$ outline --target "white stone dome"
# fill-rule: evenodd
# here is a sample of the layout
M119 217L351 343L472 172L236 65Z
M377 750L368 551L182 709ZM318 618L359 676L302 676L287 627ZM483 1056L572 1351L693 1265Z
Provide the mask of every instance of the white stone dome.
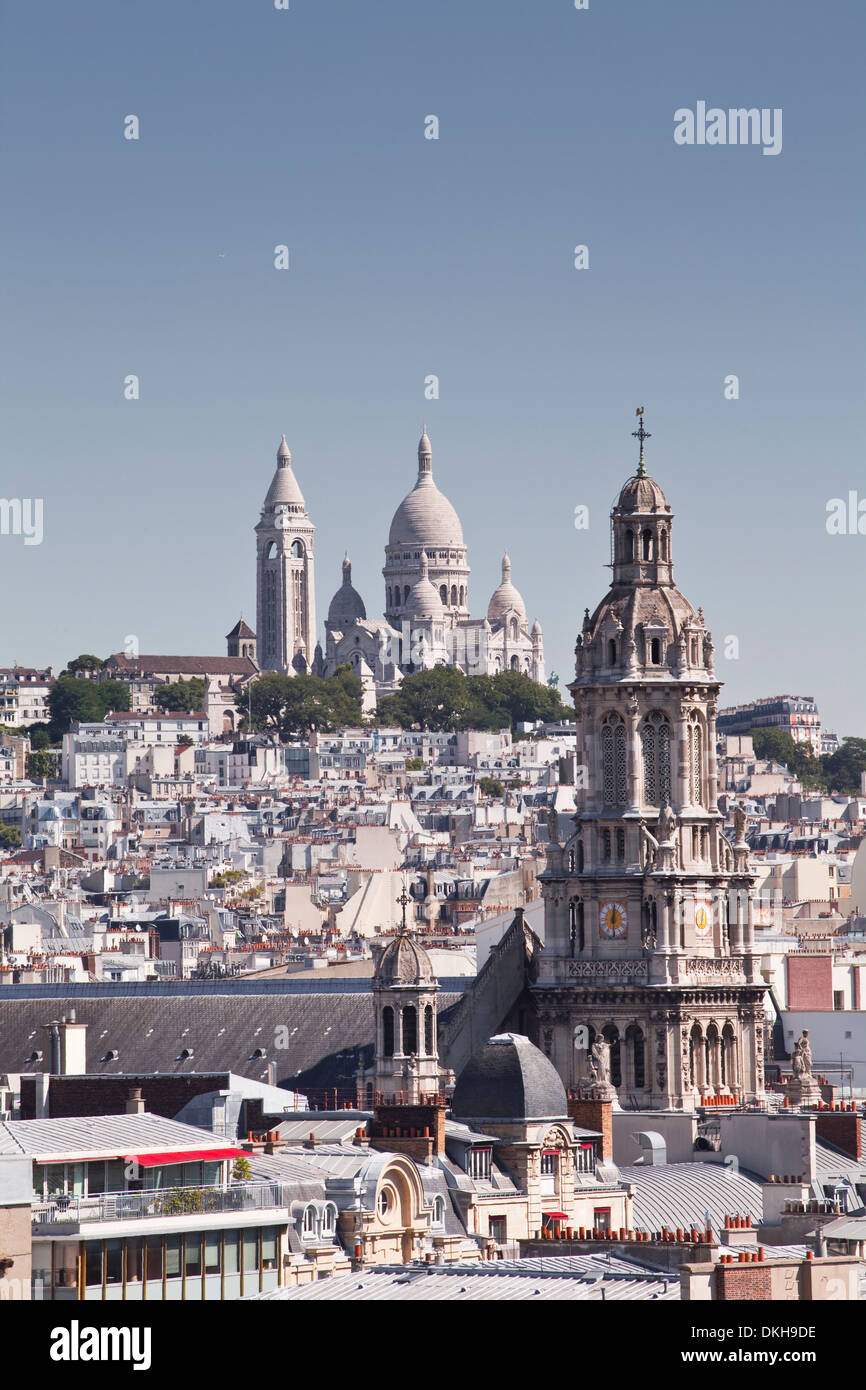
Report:
M421 439L418 452L419 462L418 478L414 488L403 500L394 515L389 532L389 547L412 546L430 549L464 547L464 542L461 524L455 509L433 482L430 443L425 432Z
M305 502L291 466L291 456L284 434L277 456L277 468L265 499L265 507L280 505L287 505L294 509L305 511Z
M428 564L426 552L422 550L421 560L422 570L421 576L411 588L405 607L412 619L435 619L444 617L444 608L439 593L428 577Z
M366 619L366 611L362 598L351 583L351 564L347 554L343 563L343 583L334 596L328 610L328 625L337 628L348 626Z
M501 623L510 610L515 610L521 622L526 622L526 609L522 596L511 581L511 566L507 552L502 559L502 581L492 595L488 608L488 620L492 623Z

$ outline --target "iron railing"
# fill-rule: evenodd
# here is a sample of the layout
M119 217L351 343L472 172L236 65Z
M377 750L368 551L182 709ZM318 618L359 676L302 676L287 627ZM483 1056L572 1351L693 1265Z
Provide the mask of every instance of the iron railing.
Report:
M36 1199L32 1207L32 1224L39 1226L58 1223L71 1224L133 1220L274 1209L287 1206L290 1198L282 1182L260 1183L237 1182L226 1187L182 1187L108 1193L85 1197L59 1195L45 1200Z

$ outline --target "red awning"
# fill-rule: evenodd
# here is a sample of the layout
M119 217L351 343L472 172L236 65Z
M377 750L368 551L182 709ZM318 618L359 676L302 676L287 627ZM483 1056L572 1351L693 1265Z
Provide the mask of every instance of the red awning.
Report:
M564 1220L568 1220L568 1214L564 1212L554 1211L542 1211L542 1215L544 1219Z
M244 1149L228 1148L202 1149L144 1154L123 1155L123 1157L133 1159L144 1168L198 1161L216 1161L244 1156L248 1156Z

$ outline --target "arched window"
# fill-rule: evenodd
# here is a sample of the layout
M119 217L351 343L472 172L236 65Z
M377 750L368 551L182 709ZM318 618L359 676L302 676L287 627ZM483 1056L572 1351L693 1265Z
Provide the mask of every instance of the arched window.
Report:
M624 722L618 714L610 714L605 717L602 727L602 753L603 799L606 805L624 805L627 800L626 732Z
M264 558L266 560L271 560L276 556L277 550L277 545L275 541L271 541L267 546L265 551Z
M321 1232L323 1236L328 1236L333 1237L336 1231L338 1211L334 1203L329 1202L324 1205L322 1219Z
M424 1015L424 1045L425 1055L430 1056L435 1055L434 1022L434 1012L432 1006L428 1004L425 1006Z
M385 1056L393 1056L395 1039L394 1034L394 1012L392 1006L387 1005L383 1008L382 1017L383 1039L383 1052Z
M659 542L660 558L662 561L666 561L668 557L667 550L667 533L665 529L660 530Z
M645 1043L643 1031L636 1025L630 1025L626 1032L626 1038L630 1071L630 1085L637 1089L643 1089L646 1083L645 1066Z
M690 1084L695 1087L703 1086L705 1074L704 1069L705 1057L703 1033L700 1025L696 1021L691 1031L689 1041L689 1066Z
M721 1063L721 1083L730 1087L737 1085L737 1071L736 1040L733 1028L730 1023L726 1023L722 1031L720 1065Z
M629 529L625 533L624 559L628 562L633 561L635 557L635 538L633 530Z
M519 633L519 628L518 621L513 618L510 624L510 635L512 640L517 640Z
M602 835L602 857L603 861L610 861L611 857L611 834L610 829L604 828L601 833Z
M653 638L651 641L651 663L655 665L659 665L661 661L661 644L659 638Z
M445 1201L442 1196L436 1195L433 1200L433 1209L431 1219L431 1225L435 1227L440 1227L444 1225L445 1217Z
M653 559L653 539L651 531L648 528L643 530L641 537L642 561L650 561Z
M447 587L445 584L441 584L439 589L440 599L443 605L446 605L448 600L447 595Z
M624 828L617 828L616 833L617 859L622 862L625 858L625 832Z
M512 670L519 671L519 659L517 655L513 655L510 660L510 667Z
M315 1207L311 1204L305 1207L303 1214L302 1229L302 1235L307 1238L315 1236L317 1229L317 1215Z
M608 641L608 665L612 666L616 664L617 656L617 645L615 640L611 638Z
M457 606L457 586L452 584L451 589L451 606Z
M622 1083L622 1073L620 1037L618 1029L615 1024L608 1024L601 1030L610 1048L610 1077L613 1085L618 1088Z
M641 730L644 774L644 800L647 804L661 806L671 803L671 789L670 726L664 715L654 710L647 717Z
M417 1055L418 1047L417 1013L414 1005L404 1006L402 1013L403 1035L403 1045L402 1050L404 1055Z
M304 554L304 547L302 542L299 538L292 542L291 553L294 558L303 558Z
M406 585L404 587L404 592L403 603L405 604L408 600L410 592L410 586Z
M459 592L459 601L461 607L465 606L465 587L461 585Z
M703 804L702 795L702 730L699 717L694 711L690 717L688 731L688 739L690 778L690 799L693 804L699 806Z

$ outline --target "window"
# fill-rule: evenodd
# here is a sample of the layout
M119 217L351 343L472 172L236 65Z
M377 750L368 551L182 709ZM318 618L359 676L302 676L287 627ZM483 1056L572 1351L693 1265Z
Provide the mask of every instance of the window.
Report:
M394 1012L392 1006L386 1005L383 1010L382 1016L383 1032L383 1051L385 1056L393 1056L394 1052Z
M105 1284L118 1284L123 1282L123 1242L119 1239L105 1241Z
M468 1160L468 1171L470 1176L477 1180L489 1180L491 1174L492 1152L490 1148L474 1148L469 1149Z
M259 1264L259 1233L256 1229L243 1231L243 1268L245 1273L257 1271Z
M624 828L617 828L616 833L617 859L621 861L625 860L625 832Z
M558 1167L558 1151L543 1151L541 1159L541 1176L556 1176Z
M666 718L657 710L648 715L641 730L644 778L644 800L647 804L661 806L670 803L671 795L670 751L670 726Z
M221 1270L221 1246L219 1233L208 1233L205 1238L205 1274L219 1274Z
M415 1006L409 1005L404 1008L402 1013L403 1033L403 1046L402 1050L405 1055L412 1055L417 1054L418 1046L417 1012Z
M163 1236L147 1237L146 1244L147 1274L147 1280L161 1280L163 1275Z
M602 753L603 799L607 805L622 805L627 802L626 734L624 722L619 715L609 714L605 719L602 726Z
M181 1278L181 1237L177 1235L168 1235L166 1239L165 1252L165 1272L167 1278Z
M575 1168L577 1173L592 1174L595 1169L595 1146L591 1143L581 1143L575 1153Z
M489 1221L489 1232L492 1239L499 1244L504 1244L507 1240L507 1218L504 1216L490 1216Z
M239 1257L239 1231L226 1231L224 1237L224 1246L225 1274L237 1274L240 1268Z
M387 1188L382 1188L378 1195L377 1206L378 1213L381 1219L386 1218L391 1209L392 1203L391 1191Z
M317 1214L314 1206L308 1205L305 1209L303 1214L302 1233L305 1238L310 1238L315 1236L317 1231Z
M202 1236L199 1232L195 1234L187 1234L185 1238L185 1272L187 1277L200 1277L202 1272Z
M297 538L292 544L291 549L291 553L294 558L302 558L304 554L304 550L303 543Z
M263 1270L273 1270L277 1269L278 1247L277 1229L274 1227L262 1228L261 1235L261 1266Z
M608 639L608 665L611 666L616 665L617 653L616 641L613 639Z
M102 1286L103 1257L102 1243L89 1243L85 1247L85 1282L88 1287Z
M650 646L651 648L651 663L655 665L659 665L661 660L661 644L659 638L652 638Z
M835 1011L844 1010L845 1006L844 999L844 991L833 991L833 1007Z
M641 535L642 561L650 561L654 559L653 548L653 538L650 529L644 529Z
M432 1056L435 1050L434 1041L434 1013L431 1005L426 1005L424 1011L425 1055Z
M142 1282L143 1274L144 1244L143 1239L130 1239L125 1242L126 1252L126 1284Z
M693 804L699 806L703 804L702 797L702 731L697 713L693 713L690 718L688 733L688 744L690 768L690 797Z
M602 830L602 859L609 862L611 858L611 834L610 829L606 828Z
M593 1220L593 1229L599 1231L609 1231L611 1228L611 1209L608 1207L598 1207L594 1209Z
M433 1200L433 1210L431 1218L431 1224L435 1227L440 1227L444 1224L445 1216L445 1202L443 1197L436 1195Z
M321 1230L323 1236L332 1237L335 1235L337 1223L337 1207L332 1203L326 1203L322 1217Z

